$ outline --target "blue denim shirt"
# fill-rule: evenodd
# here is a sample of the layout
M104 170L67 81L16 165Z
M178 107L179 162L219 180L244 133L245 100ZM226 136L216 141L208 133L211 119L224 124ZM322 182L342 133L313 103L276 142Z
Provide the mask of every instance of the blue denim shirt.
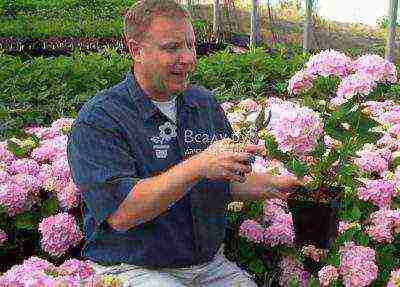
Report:
M133 74L129 72L125 80L112 88L100 92L86 103L80 111L73 125L68 141L68 160L74 182L82 192L85 242L82 252L83 257L103 265L126 263L152 268L175 267L184 267L204 263L212 259L224 239L227 220L227 205L231 199L229 182L222 180L201 180L166 211L151 220L124 231L115 230L105 220L116 210L139 180L155 176L209 146L212 141L233 136L233 131L222 110L210 91L200 86L194 85L177 97L177 121L176 125L155 106L137 83Z

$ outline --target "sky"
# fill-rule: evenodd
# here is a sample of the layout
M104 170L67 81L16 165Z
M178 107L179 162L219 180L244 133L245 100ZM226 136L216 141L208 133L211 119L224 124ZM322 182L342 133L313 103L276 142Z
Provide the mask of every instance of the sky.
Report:
M359 22L370 25L376 25L377 19L388 14L389 0L319 0L319 14L323 17L327 18L331 20L347 22Z
M318 4L319 8L319 14L325 18L336 21L347 22L360 22L368 25L375 26L379 18L388 14L389 2L391 0L315 0ZM279 3L281 0L270 0L271 4ZM266 0L258 0L262 3L267 2ZM301 0L301 2L304 6L305 0Z

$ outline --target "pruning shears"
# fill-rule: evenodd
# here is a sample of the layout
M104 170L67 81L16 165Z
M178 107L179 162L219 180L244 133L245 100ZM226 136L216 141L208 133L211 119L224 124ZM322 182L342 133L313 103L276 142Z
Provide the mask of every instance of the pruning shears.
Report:
M259 141L259 135L258 137L259 132L263 130L269 125L271 118L271 112L269 109L267 115L266 113L264 104L262 104L260 111L256 112L254 112L248 115L246 120L249 124L250 122L249 130L247 131L243 141L242 142L242 147L249 143L257 145ZM255 161L255 156L252 157L252 158L247 164L252 165Z

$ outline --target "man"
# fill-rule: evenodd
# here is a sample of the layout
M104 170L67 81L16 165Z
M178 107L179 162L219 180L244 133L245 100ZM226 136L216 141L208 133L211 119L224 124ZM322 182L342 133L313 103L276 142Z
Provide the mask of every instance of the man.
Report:
M299 183L295 180L251 172L249 161L254 153L260 152L260 146L248 145L240 150L229 138L234 134L221 108L208 90L199 86L190 86L187 81L188 74L194 70L196 65L195 37L187 12L172 0L145 0L139 2L126 13L124 30L126 43L134 64L123 82L95 96L81 109L70 134L67 151L73 179L82 192L84 204L85 245L82 251L84 257L92 261L96 272L117 275L124 281L124 286L256 286L250 275L223 256L221 246L225 233L227 203L233 200L269 198L282 196L276 189L288 190Z

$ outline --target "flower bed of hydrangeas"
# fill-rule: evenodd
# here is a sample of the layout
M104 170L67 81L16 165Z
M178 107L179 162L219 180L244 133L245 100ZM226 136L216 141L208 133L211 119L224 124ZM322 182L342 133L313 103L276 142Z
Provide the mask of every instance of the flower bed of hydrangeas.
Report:
M352 163L332 171L337 173L345 189L339 214L338 235L330 250L322 250L310 245L296 247L292 215L288 210L286 202L276 199L259 202L245 202L241 211L243 216L238 227L241 250L269 250L276 256L274 264L264 259L252 265L253 257L240 261L260 278L276 276L280 286L398 286L400 282L400 210L399 206L400 174L400 103L386 99L386 95L395 95L399 91L396 67L375 55L367 55L355 60L335 51L325 51L312 57L303 70L295 74L288 84L288 92L295 98L290 101L286 98L269 98L257 102L250 98L237 103L223 102L222 106L234 130L240 132L248 114L259 110L262 104L271 110L272 116L269 126L260 133L261 141L268 145L265 135L272 136L281 152L295 152L301 154L304 162L314 161L308 155L321 137L327 150L339 149L343 144L346 133L354 127L347 125L339 127L321 120L321 106L328 107L332 114L339 111L352 112L343 108L357 98L361 103L357 108L377 125L365 129L379 135L374 141L366 142L351 154ZM118 286L122 283L113 278L97 278L88 263L70 252L83 243L82 220L79 215L81 196L72 180L66 154L67 136L74 119L61 117L49 127L30 126L24 128L25 137L12 138L0 143L0 257L7 258L16 257L19 262L14 266L0 271L0 286L79 286L83 282L84 286ZM278 174L295 175L297 171L271 156L262 158L258 157L254 165L256 171ZM20 254L26 250L20 247L26 236L32 236L32 241L38 240L38 245L31 246L30 253ZM313 272L304 265L305 260L310 260L319 264L319 268ZM327 134L321 127L330 125L334 127ZM335 93L329 93L327 88L335 87Z

